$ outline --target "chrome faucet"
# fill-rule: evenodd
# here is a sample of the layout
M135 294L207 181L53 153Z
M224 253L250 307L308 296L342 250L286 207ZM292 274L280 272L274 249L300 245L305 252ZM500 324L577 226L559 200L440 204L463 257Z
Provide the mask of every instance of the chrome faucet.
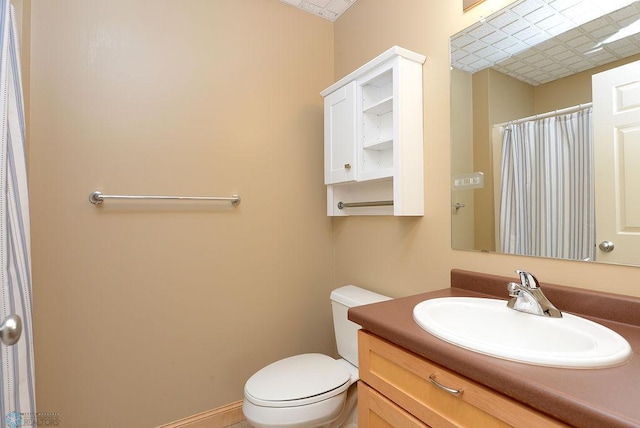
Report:
M527 313L555 318L561 318L562 314L546 297L543 293L536 278L531 273L521 270L516 270L520 277L521 284L510 282L507 287L511 298L508 302L507 306L512 309Z

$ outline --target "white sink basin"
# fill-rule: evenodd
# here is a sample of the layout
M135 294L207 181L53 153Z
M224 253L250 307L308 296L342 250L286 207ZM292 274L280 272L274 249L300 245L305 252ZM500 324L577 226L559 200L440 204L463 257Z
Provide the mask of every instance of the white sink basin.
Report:
M524 313L508 308L505 300L461 297L449 297L427 300L416 305L413 312L414 319L420 327L435 336L452 344L483 354L514 361L551 367L574 368L597 368L614 366L625 362L632 356L632 350L628 342L617 333L599 324L564 312L562 318L551 318Z

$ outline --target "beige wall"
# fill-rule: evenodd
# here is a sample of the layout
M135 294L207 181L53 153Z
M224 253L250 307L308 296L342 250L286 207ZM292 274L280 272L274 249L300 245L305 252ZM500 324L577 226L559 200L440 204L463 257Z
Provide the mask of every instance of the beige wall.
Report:
M58 0L33 2L31 45L31 142L30 175L32 210L34 314L38 411L58 412L66 427L152 426L241 399L244 380L258 368L280 357L299 352L334 352L328 297L330 288L351 282L396 297L447 287L451 267L511 275L516 267L530 269L542 280L639 296L637 268L556 261L450 250L449 36L509 1L490 0L462 15L460 2L433 0L359 0L335 25L274 0L135 0ZM420 218L327 218L322 173L322 102L318 92L394 44L425 54L424 79L425 143L425 216ZM86 199L95 188L114 193L241 194L244 202L236 209L218 205L111 203L95 208Z
M401 296L448 286L450 268L458 268L515 276L513 270L517 268L530 269L542 282L551 282L638 296L640 289L637 285L640 272L639 268L463 251L450 250L450 173L449 58L448 37L509 1L486 1L463 15L460 2L431 0L400 0L392 2L381 0L357 1L335 25L335 42L336 76L342 75L392 45L397 44L427 56L424 71L425 144L424 149L425 181L425 216L419 219L403 218L344 218L334 219L336 255L336 284L351 282L365 285L393 296Z
M493 136L493 125L528 116L534 113L533 87L509 76L489 68L478 72L473 75L473 94L474 116L473 125L474 171L484 171L485 187L475 190L475 242L474 247L465 247L491 251L495 251L496 245L494 190Z
M242 399L243 383L255 370L279 358L302 352L335 352L328 296L333 284L332 229L326 211L323 178L323 106L319 92L333 82L333 24L274 0L135 0L58 0L32 2L31 148L30 173L32 204L34 314L38 411L59 412L63 427L153 426ZM87 201L90 191L128 194L241 195L242 203L237 209L224 204L109 202L98 208Z
M451 172L452 176L469 173L474 171L473 159L474 153L473 147L474 139L472 126L473 122L473 92L472 74L456 69L452 69L451 74L452 83L451 88L451 120L453 125L451 129L451 146L457 154L451 158ZM452 194L452 204L464 204L464 209L451 208L452 218L452 232L451 244L453 248L474 248L474 189L453 189Z

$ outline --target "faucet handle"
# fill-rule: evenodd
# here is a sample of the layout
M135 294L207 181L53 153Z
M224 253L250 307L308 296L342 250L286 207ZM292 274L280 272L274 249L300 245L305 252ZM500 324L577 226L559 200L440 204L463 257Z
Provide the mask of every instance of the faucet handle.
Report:
M509 282L507 287L508 291L510 297L518 297L520 292L521 285L517 283L513 282Z
M516 273L518 273L520 277L521 283L523 286L531 289L535 289L539 288L539 284L538 281L533 274L523 270L516 270Z

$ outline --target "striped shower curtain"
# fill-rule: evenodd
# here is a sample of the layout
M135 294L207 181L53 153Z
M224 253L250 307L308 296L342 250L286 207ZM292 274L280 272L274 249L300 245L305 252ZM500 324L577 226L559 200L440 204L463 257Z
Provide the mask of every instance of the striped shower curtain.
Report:
M32 328L29 213L25 151L25 127L22 90L14 12L8 0L0 0L0 209L0 322L13 313L20 316L23 322L22 336L15 345L8 347L0 343L0 376L1 422L3 427L14 427L35 424L34 356Z
M594 185L592 169L592 148L591 107L573 113L507 125L503 135L501 172L500 219L499 227L501 251L516 254L592 261L595 253L595 224Z

